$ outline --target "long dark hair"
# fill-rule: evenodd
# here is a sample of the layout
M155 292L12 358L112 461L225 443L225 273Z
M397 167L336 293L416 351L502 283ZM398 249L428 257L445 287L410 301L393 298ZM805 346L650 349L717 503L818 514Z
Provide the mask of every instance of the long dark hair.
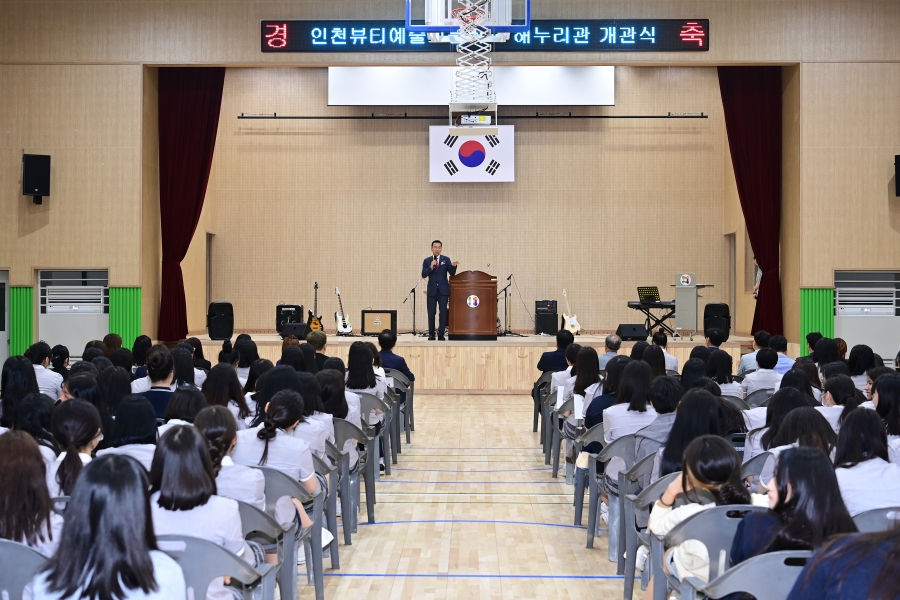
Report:
M216 494L215 475L205 440L196 427L188 425L176 425L170 429L160 438L151 464L150 477L151 493L161 493L156 503L162 508L172 511L187 511L206 504L211 496Z
M645 341L641 340L636 342L631 349L629 356L632 360L638 361L643 359L643 354L650 345Z
M323 369L316 374L316 378L321 387L321 395L324 412L330 414L335 418L346 419L349 412L349 408L346 399L344 377L339 371L332 369Z
M765 432L761 436L761 445L764 450L768 450L774 446L773 442L788 414L794 410L809 405L803 393L794 388L780 388L771 398L766 410ZM750 435L759 432L762 428L750 431Z
M900 435L900 374L886 374L879 377L874 385L873 397L876 392L878 396L878 401L876 407L876 411L883 421L888 435Z
M806 372L800 369L794 368L784 374L781 381L780 389L793 388L798 390L806 396L809 404L814 406L820 404L815 399L812 385L809 377Z
M62 376L64 381L68 378L68 370L65 364L70 357L68 348L62 345L57 345L52 348L51 353L52 353L51 360L52 370Z
M238 417L244 419L252 415L248 406L236 372L229 364L221 363L211 368L207 377L202 386L201 390L205 397L209 406L218 405L227 407L233 401L238 407Z
M164 414L164 420L168 422L173 419L181 420L192 424L196 416L200 411L207 407L207 403L206 398L200 390L195 387L184 386L176 389L168 401Z
M65 597L124 599L128 590L140 589L145 594L158 590L150 551L157 549L149 502L147 473L138 461L128 456L110 455L98 458L86 466L67 508L59 549L43 569L46 574L49 591Z
M864 375L867 370L875 366L875 361L873 349L866 345L855 345L850 351L848 361L848 366L850 370L850 376Z
M118 447L136 444L155 444L157 437L157 422L154 408L150 401L142 395L135 394L127 396L122 400L108 440L108 447Z
M838 572L831 572L829 579L836 581L838 592L847 581L849 573L858 572L860 563L872 562L874 554L882 552L886 545L884 561L879 568L869 589L857 589L856 595L872 600L895 600L900 593L900 578L896 575L900 566L900 527L894 527L886 531L862 534L854 537L847 543L835 545L841 538L836 539L823 548L805 570L806 575L798 589L802 591L808 586L812 573L818 569L827 568L831 571L840 564Z
M298 346L304 358L305 372L315 375L318 371L318 367L315 358L315 349L310 343L303 343ZM380 354L375 350L374 355L380 363Z
M777 433L771 441L771 445L775 447L790 445L796 443L800 446L817 448L829 455L837 442L837 436L831 426L822 414L812 407L804 406L793 410L785 418Z
M629 411L646 412L649 401L649 391L652 378L652 372L650 366L645 362L639 360L630 362L623 371L617 397L617 403L627 403Z
M323 413L325 412L322 400L322 389L315 375L305 372L298 373L300 382L300 392L303 399L304 408L303 415L305 417L311 416L316 412Z
M376 387L376 379L373 367L373 357L371 351L363 342L357 341L350 345L347 364L347 376L346 387L349 389L356 389L363 390Z
M652 345L645 349L642 358L650 367L654 377L666 375L665 356L663 349L660 346Z
M778 502L773 511L781 519L781 527L764 552L787 550L810 550L820 548L830 536L858 531L843 501L834 469L828 456L820 450L813 448L799 447L787 449L779 454L776 464L774 477L777 486Z
M243 388L243 392L245 395L256 391L256 384L260 377L266 372L274 368L275 365L268 359L258 359L251 364L247 380Z
M574 386L574 393L579 395L584 396L587 388L601 381L599 371L599 359L596 351L593 347L587 346L581 348L578 352L576 363L577 373Z
M629 357L622 355L617 355L608 361L606 367L606 376L603 383L603 394L608 395L618 395L621 377L625 367L632 362Z
M820 369L827 364L840 361L836 342L832 339L824 337L817 341L814 350L813 355L816 363Z
M51 502L45 478L45 465L36 442L27 432L15 430L0 436L0 538L33 546L47 538L52 539L49 523L51 508Z
M97 380L99 386L100 398L98 408L105 426L104 431L108 431L112 424L111 420L116 413L122 399L131 394L131 374L125 369L121 367L113 367L102 370Z
M59 454L59 445L50 430L52 414L54 409L54 400L44 394L34 393L26 396L20 403L15 426L15 430L30 434L40 446L44 446L52 450L55 454Z
M300 393L301 387L298 372L292 367L285 365L279 365L263 374L257 382L257 391L253 398L256 403L256 415L253 422L254 427L262 423L265 417L265 406L279 391L290 390Z
M227 408L220 406L211 406L205 408L198 413L194 421L194 426L203 436L206 441L214 473L217 477L221 469L222 460L227 454L233 445L236 437L237 424L233 415Z
M824 392L829 393L836 405L843 406L844 408L840 416L839 422L842 423L849 413L859 406L860 402L855 384L849 376L845 375L837 375L826 380L824 387Z
M706 434L692 441L685 450L682 471L682 486L691 502L700 502L696 492L689 484L691 477L696 486L707 490L712 494L716 505L749 504L751 500L750 494L741 479L741 462L732 444L721 437Z
M705 346L694 346L689 355L689 360L694 359L698 359L702 361L705 367L709 359L710 353L709 348Z
M714 350L710 355L706 367L706 375L718 384L726 384L732 382L733 357L728 352L721 350Z
M51 418L51 431L61 448L66 454L59 467L56 474L56 479L64 496L70 496L84 464L78 455L79 450L89 444L98 434L101 429L101 423L100 416L96 408L90 403L79 400L70 400L60 404L55 408Z
M16 412L19 404L26 395L39 392L34 369L30 360L22 356L11 356L4 362L0 379L0 426L12 428L16 420Z
M192 346L193 350L193 361L195 365L199 368L199 364L205 360L202 343L197 337L186 338L186 342Z
M257 347L255 343L248 337L243 338L239 337L234 344L234 349L239 353L239 361L238 368L249 368L253 362L259 359Z
M682 397L677 409L676 416L663 450L660 469L660 477L680 470L684 459L685 450L693 440L705 435L712 435L719 436L723 433L719 420L719 404L715 396L704 390L692 389Z
M136 338L132 347L132 352L135 366L142 366L146 365L147 355L148 352L152 346L152 342L151 338L145 335L141 335Z
M280 361L281 365L279 366L289 366L293 368L298 372L305 371L306 369L306 360L299 345L290 345L283 348Z
M378 368L382 367L382 364L379 350L375 345L375 344L369 341L365 341L367 342L363 342L369 349L372 354L373 358L373 366Z
M887 436L882 422L877 413L864 408L852 410L843 421L838 437L834 463L835 467L852 467L871 459L878 458L889 461Z
M685 391L691 390L695 382L701 378L706 376L706 362L698 358L691 358L682 366L681 381L682 385ZM706 351L707 355L710 352Z
M183 348L176 348L171 351L173 361L174 377L175 384L180 387L186 385L195 385L195 375L194 371L193 358L190 352Z
M265 446L259 462L260 467L266 465L270 441L276 437L279 429L290 427L296 423L305 421L303 415L304 409L303 398L298 392L291 390L282 390L277 393L268 401L265 411L265 419L262 426L256 436L265 442Z
M813 389L821 390L822 385L819 372L814 361L808 357L802 357L797 359L792 366L792 370L799 370L803 372L807 375L810 384Z

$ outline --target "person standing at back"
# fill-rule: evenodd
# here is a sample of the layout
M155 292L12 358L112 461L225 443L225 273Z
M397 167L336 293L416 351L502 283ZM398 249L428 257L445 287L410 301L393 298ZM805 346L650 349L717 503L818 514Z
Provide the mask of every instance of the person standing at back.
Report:
M431 247L432 255L424 260L421 274L422 278L428 278L427 286L429 329L429 340L435 340L435 322L436 310L440 310L438 334L438 339L443 341L447 322L447 311L450 291L448 277L455 275L459 264L458 260L452 262L448 257L442 255L442 244L440 240L433 240Z

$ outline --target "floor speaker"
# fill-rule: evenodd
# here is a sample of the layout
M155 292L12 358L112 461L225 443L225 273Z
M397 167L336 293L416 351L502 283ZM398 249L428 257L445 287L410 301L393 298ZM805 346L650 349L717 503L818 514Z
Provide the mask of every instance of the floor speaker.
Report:
M624 341L646 341L649 334L644 324L620 324L615 333Z
M306 323L285 323L280 334L283 339L289 336L294 336L301 340L306 340L307 337L311 330L310 326Z
M727 341L730 333L731 321L729 306L724 303L707 303L704 308L704 317L703 321L704 327L704 331L714 328L718 328L725 332L725 341Z
M304 310L302 305L280 304L276 306L276 332L280 334L282 333L284 325L290 323L300 323L305 321L304 316Z
M539 334L556 335L559 329L556 314L545 314L539 313L535 315L535 334Z
M230 302L222 301L216 301L209 305L207 316L207 326L208 334L211 340L228 340L233 336L234 328L234 320L233 307Z

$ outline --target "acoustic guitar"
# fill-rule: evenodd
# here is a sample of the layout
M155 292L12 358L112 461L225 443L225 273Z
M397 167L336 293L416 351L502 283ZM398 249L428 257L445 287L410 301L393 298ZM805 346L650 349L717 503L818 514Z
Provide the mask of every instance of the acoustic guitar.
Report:
M577 319L577 316L573 314L569 306L566 289L563 289L563 294L566 304L566 312L563 313L562 325L563 329L570 331L574 335L578 335L582 329Z
M308 319L307 324L310 328L312 330L322 331L324 329L322 323L321 317L318 313L317 306L317 299L318 283L315 281L314 290L314 308L312 311L308 311Z
M339 290L336 286L335 291L339 301L340 312L334 312L337 334L340 335L350 335L352 332L352 326L343 309L341 295Z

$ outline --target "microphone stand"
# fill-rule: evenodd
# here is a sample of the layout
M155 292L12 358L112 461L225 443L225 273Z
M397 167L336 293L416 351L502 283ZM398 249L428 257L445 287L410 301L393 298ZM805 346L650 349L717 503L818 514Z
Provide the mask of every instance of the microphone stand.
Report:
M412 304L413 322L411 334L414 336L424 336L427 334L418 332L416 328L416 293L418 286L424 278L419 278L414 286L407 295L403 302L404 305L409 299L411 295L412 299Z
M504 296L504 330L499 334L503 336L526 337L521 334L515 333L510 330L508 326L509 316L509 312L508 291L512 284L512 273L507 280L507 285L497 294L499 298L501 292Z

